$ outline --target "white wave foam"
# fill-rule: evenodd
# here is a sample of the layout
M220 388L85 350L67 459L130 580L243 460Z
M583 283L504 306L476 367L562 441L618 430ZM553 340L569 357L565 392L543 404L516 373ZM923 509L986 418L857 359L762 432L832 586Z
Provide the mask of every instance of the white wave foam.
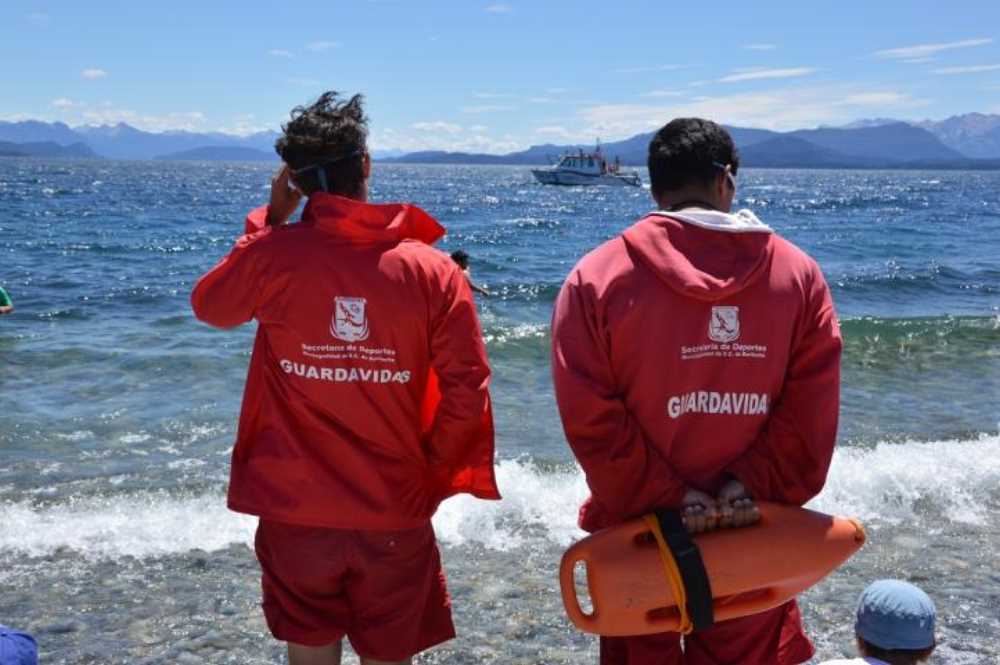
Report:
M484 340L487 345L501 344L528 339L544 339L548 334L549 325L545 324L519 324L512 326L487 329L484 335Z
M836 453L825 490L809 506L825 512L857 516L871 526L903 522L922 523L932 530L944 520L991 528L998 526L989 522L1000 500L1000 436L984 435L972 440L881 444L873 448L841 448ZM40 508L30 502L0 503L4 529L0 529L0 553L11 550L40 557L66 546L89 557L156 556L198 549L214 551L235 543L251 544L256 519L227 511L221 490L184 498L154 492L81 500ZM528 460L504 460L496 468L503 501L481 501L463 495L444 502L433 521L440 541L451 547L474 542L494 551L534 545L565 545L582 535L576 526L577 508L588 493L582 474L578 470L544 471Z
M0 507L5 527L0 532L0 552L10 549L33 556L45 556L64 546L92 558L149 557L199 549L210 551L221 549L232 543L251 543L256 520L251 517L228 512L222 493L209 493L189 498L176 498L164 493L144 493L83 500L37 509L26 503L5 504Z
M1000 435L982 435L974 440L953 440L929 442L881 443L874 448L841 448L837 450L825 488L808 506L820 511L857 516L863 520L897 523L929 517L974 525L985 525L990 514L995 513L1000 485Z
M458 496L443 503L434 519L434 527L439 539L446 544L457 545L472 542L479 543L490 549L506 550L522 545L531 540L543 538L565 546L583 534L576 526L578 507L589 493L583 475L578 471L541 472L530 462L519 460L500 461L496 468L497 480L503 499L499 501L481 501L468 496Z

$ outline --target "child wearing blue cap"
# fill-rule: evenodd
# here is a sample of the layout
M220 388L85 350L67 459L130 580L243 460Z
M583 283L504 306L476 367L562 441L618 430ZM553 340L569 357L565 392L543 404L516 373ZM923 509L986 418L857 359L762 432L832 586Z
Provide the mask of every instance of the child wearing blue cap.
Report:
M936 645L934 631L936 611L933 601L921 589L905 581L887 579L874 582L862 592L858 604L855 627L858 649L862 658L826 661L820 665L912 665L928 660Z
M34 639L28 634L0 625L0 665L37 665L37 646Z

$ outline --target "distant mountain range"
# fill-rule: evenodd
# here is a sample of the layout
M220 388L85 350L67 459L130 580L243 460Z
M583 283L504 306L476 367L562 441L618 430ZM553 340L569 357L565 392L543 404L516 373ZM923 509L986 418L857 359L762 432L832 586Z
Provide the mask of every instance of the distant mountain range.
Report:
M73 143L65 146L51 141L42 141L19 143L0 141L0 156L9 157L23 157L66 158L85 159L98 157L93 150L81 142Z
M969 113L939 121L905 122L883 118L860 120L840 128L828 127L782 132L750 128L729 127L746 166L804 168L1000 168L1000 115ZM23 122L0 122L0 156L13 156L220 161L278 161L273 148L278 132L268 131L241 136L216 132L200 133L183 131L147 132L126 124L71 127L63 123ZM503 155L426 151L404 154L400 151L375 151L374 157L384 161L406 163L544 165L565 151L592 148L582 144L564 145L546 144ZM617 155L625 165L644 165L651 132L603 145L607 155Z
M741 154L741 165L752 167L815 168L917 168L1000 169L1000 115L967 114L938 122L911 123L885 119L859 121L842 128L825 127L784 132L727 126ZM404 163L497 164L547 164L564 152L594 147L582 144L564 145L547 144L504 155L492 155L428 151L408 154L385 161ZM605 154L618 156L623 164L634 166L646 165L648 147L653 131L621 141L602 144Z
M199 133L183 131L148 132L137 129L125 123L113 125L70 127L63 123L47 123L36 121L0 122L0 140L18 143L47 141L63 145L81 143L90 147L97 156L119 159L150 159L196 149L219 146L247 148L270 154L277 161L274 151L274 141L279 135L272 131L254 133L246 136L240 136L221 133Z
M158 156L153 159L160 160L187 161L276 161L277 157L273 150L269 153L255 148L238 146L207 146Z

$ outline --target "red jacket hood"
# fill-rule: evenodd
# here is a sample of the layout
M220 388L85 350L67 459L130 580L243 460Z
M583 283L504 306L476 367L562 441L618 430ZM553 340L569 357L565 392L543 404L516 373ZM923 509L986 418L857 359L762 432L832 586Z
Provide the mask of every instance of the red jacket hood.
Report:
M704 301L718 301L742 290L757 280L769 264L773 251L773 232L749 211L743 210L735 214L700 209L675 212L653 212L624 232L623 238L629 250L654 271L661 280L681 294Z
M349 242L361 244L384 242L396 242L407 239L418 240L427 244L433 244L445 234L445 229L427 213L418 207L407 204L372 204L332 194L316 193L310 197L303 211L301 219L302 223L311 224Z

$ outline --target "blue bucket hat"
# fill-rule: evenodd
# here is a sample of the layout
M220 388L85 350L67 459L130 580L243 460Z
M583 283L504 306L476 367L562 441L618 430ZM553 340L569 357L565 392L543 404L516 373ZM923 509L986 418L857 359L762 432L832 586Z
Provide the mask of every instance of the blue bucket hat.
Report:
M36 641L29 635L0 625L0 665L38 665Z
M855 628L857 635L872 645L885 649L899 649L916 650L928 648L935 644L934 633L936 610L933 602L927 594L916 586L901 580L886 579L874 582L863 591L859 599Z

